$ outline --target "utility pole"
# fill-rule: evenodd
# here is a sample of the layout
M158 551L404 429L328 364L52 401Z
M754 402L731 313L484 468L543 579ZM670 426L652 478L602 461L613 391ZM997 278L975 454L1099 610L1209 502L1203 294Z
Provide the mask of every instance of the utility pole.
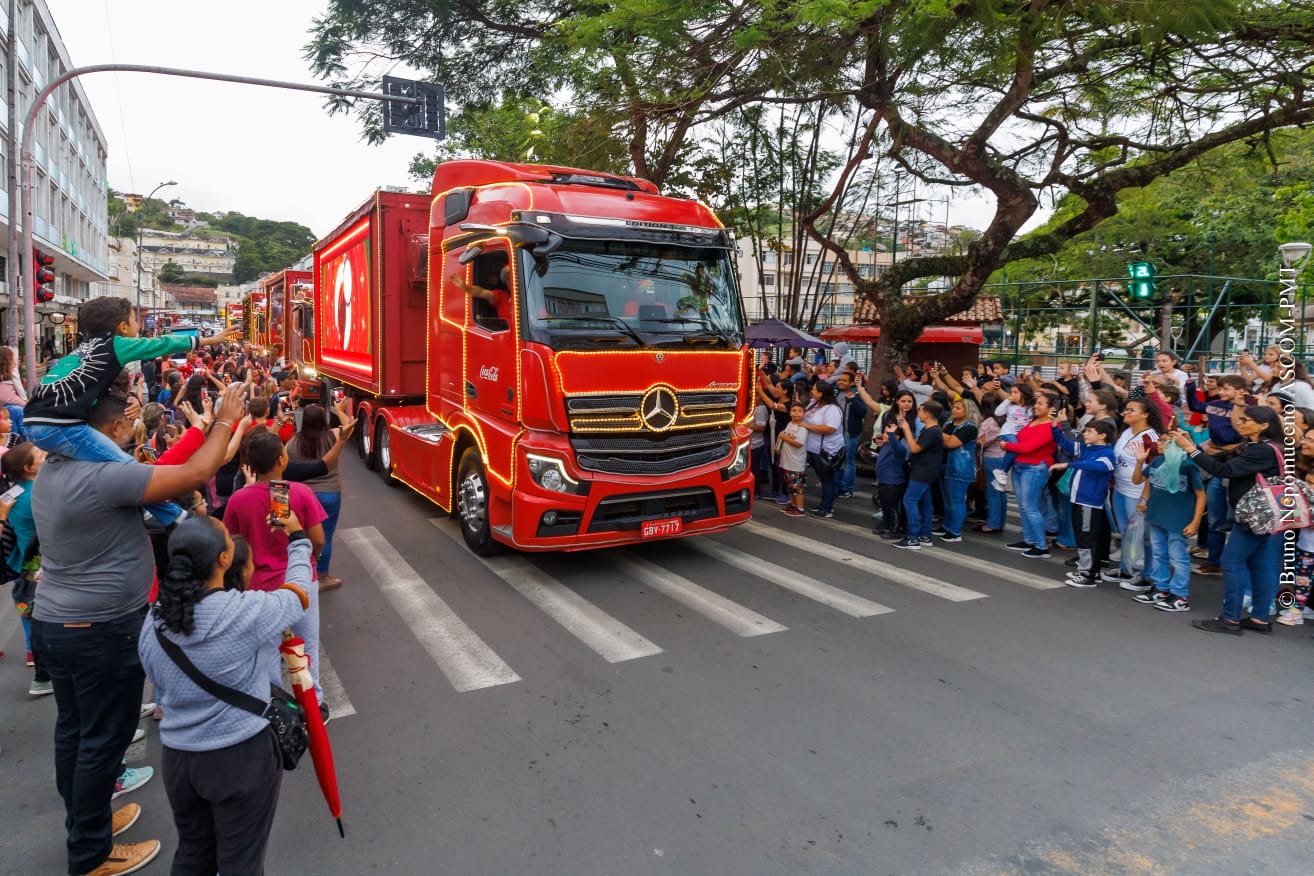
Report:
M10 159L7 163L8 187L8 253L5 282L9 297L8 344L18 351L18 329L20 321L18 260L21 256L19 248L19 184L17 159L19 144L17 129L18 123L18 90L19 84L16 45L18 0L8 0L9 31L6 63L8 112L7 147ZM29 383L35 379L35 373L26 374Z

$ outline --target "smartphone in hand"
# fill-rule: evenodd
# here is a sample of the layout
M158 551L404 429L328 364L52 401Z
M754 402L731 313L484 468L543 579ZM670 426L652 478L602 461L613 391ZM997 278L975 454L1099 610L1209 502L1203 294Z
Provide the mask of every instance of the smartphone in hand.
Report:
M277 520L286 520L291 513L290 504L290 489L289 482L285 480L270 481L270 511L271 517Z
M26 488L24 484L16 484L2 494L0 494L0 502L9 503L17 500L17 498L25 492Z

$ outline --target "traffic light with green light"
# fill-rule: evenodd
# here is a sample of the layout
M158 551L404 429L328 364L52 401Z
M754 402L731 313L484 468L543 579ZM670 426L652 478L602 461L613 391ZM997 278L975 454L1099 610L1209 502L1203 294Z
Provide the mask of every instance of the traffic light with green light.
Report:
M1131 297L1137 299L1149 299L1154 297L1156 292L1155 281L1155 270L1153 264L1148 262L1136 262L1128 265L1128 271L1130 279L1129 290Z

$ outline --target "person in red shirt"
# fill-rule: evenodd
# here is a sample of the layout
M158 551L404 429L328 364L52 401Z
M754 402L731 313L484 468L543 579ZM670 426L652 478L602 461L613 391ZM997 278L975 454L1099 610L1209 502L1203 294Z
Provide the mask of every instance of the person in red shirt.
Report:
M1033 418L1018 434L1015 441L1002 443L1003 449L1017 454L1013 472L1014 487L1023 529L1023 540L1006 545L1009 549L1019 551L1027 558L1046 558L1050 556L1041 501L1048 479L1050 466L1053 462L1057 448L1053 438L1052 425L1059 417L1054 397L1046 393L1038 393L1035 397L1032 410Z
M496 316L509 324L511 317L511 270L509 265L504 265L498 275L499 284L490 289L470 283L459 274L454 272L448 276L449 282L456 288L473 298L482 300L493 306Z

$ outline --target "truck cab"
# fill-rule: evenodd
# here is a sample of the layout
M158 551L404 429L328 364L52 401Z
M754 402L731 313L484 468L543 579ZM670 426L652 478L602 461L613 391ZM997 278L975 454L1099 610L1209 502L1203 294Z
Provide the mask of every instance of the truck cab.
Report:
M751 514L752 476L748 469L751 380L730 236L705 206L662 196L646 181L574 169L461 160L438 166L429 207L423 321L426 347L422 403L395 405L363 398L372 465L456 513L469 548L483 554L508 545L524 550L577 550L725 530ZM417 250L398 244L390 248L399 259ZM395 336L383 325L384 346Z

